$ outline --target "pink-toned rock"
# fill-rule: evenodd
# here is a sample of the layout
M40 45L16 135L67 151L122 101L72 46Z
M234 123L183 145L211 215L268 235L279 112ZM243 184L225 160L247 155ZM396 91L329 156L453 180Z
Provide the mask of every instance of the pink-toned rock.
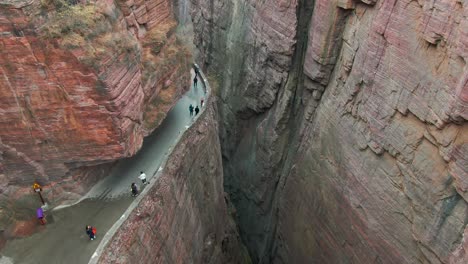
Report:
M171 86L172 82L171 80L167 80L164 84L164 87L167 88L167 87Z
M121 7L137 5L131 2L100 0L91 6L81 2L83 16L90 14L96 18L96 32L83 31L89 35L85 41L72 31L62 32L58 35L51 34L55 27L63 26L63 20L53 24L55 12L52 2L48 12L37 13L43 6L37 1L23 3L6 0L0 4L0 179L5 179L6 185L0 184L0 205L15 212L11 197L18 195L17 199L38 202L36 197L32 198L30 191L31 185L35 180L44 185L44 197L53 205L78 199L91 185L108 172L113 161L133 155L140 149L144 137L153 131L158 125L148 118L151 114L146 106L151 101L158 97L166 81L174 75L181 77L170 86L171 97L165 96L165 107L158 110L166 114L185 90L190 79L186 61L172 59L164 69L152 69L151 74L157 78L148 78L147 65L167 58L143 57L151 47L141 45L146 42L147 23L153 23L152 27L162 27L161 32L173 30L162 23L173 24L172 1L158 0L144 1L134 8L125 9ZM3 227L12 223L14 217L24 217L21 215L9 214L4 217L5 212L0 212L0 222ZM160 12L167 15L143 19L146 5L153 5L153 12ZM167 46L176 47L174 36L168 35ZM77 17L70 16L71 21ZM27 208L33 205L28 202ZM95 28L85 28L90 31Z
M237 208L239 227L254 262L291 263L448 263L453 255L465 263L463 231L466 227L468 211L468 158L467 139L468 51L468 8L466 1L448 0L425 1L397 0L314 1L313 9L306 5L312 1L298 1L293 19L284 9L286 1L247 1L244 5L232 0L219 7L214 0L201 0L194 4L192 15L195 26L195 41L207 68L220 83L220 132L226 176L225 186ZM280 29L275 33L294 37L281 40L272 37L269 26ZM285 17L286 24L298 27L283 27L269 18ZM294 49L285 51L290 39Z
M344 30L346 19L348 12L344 11L336 6L342 7L342 2L319 0L315 2L314 14L326 14L329 19L325 19L320 15L313 15L311 23L312 27L309 31L309 46L307 50L304 65L304 71L311 80L321 85L327 85L334 65L337 59L341 45L340 39ZM307 86L307 88L314 90L319 89L312 86Z
M137 20L139 24L144 24L148 22L147 7L144 5L136 9L134 12L136 19Z
M173 5L172 1L162 0L156 0L146 1L142 0L136 1L132 1L119 0L115 3L122 11L125 17L134 17L137 23L133 23L133 19L129 19L132 21L129 25L131 30L139 31L141 26L148 31L160 25L168 22L174 19ZM104 3L108 6L115 6L112 2L110 3Z
M229 217L224 195L221 155L216 120L215 107L210 99L205 110L196 122L184 135L174 149L167 162L163 172L151 188L139 202L113 236L102 252L97 263L172 263L176 264L191 263L250 263L246 251L243 247L233 222ZM196 155L186 155L191 152Z
M465 229L462 240L459 246L453 253L449 260L449 263L454 264L461 264L465 263L468 258L468 227L465 227Z
M39 223L37 219L30 218L32 219L28 220L17 221L12 229L6 231L8 236L15 237L26 237L31 235L38 229L39 225Z
M354 9L355 5L355 0L338 0L337 2L337 6L344 9Z
M315 130L308 141L312 142L296 165L298 173L289 175L292 184L285 184L290 196L302 187L311 201L320 206L300 210L297 219L287 219L292 205L285 193L284 212L280 235L288 238L286 244L293 243L299 249L293 259L300 261L307 259L307 252L315 252L322 261L340 262L353 254L353 261L361 262L374 258L385 263L395 261L406 263L420 261L434 263L447 262L450 254L459 242L460 231L466 224L468 209L466 196L467 162L466 138L467 128L462 117L466 112L458 97L459 85L465 79L466 67L463 57L467 51L457 48L464 30L457 26L467 9L454 1L434 1L434 7L427 8L430 2L426 1L423 6L411 1L378 1L375 7L356 6L356 13L343 21L343 44L325 41L327 51L335 49L338 56L332 68L337 74L324 75L330 79L311 126ZM304 221L310 213L317 213L312 222L314 229L306 238L327 237L324 241L308 247L298 246L299 237L289 235L305 228ZM320 18L333 16L334 10L323 13L317 0L314 15L325 27L324 33L336 28L335 23ZM323 54L323 49L313 39L309 44L307 54ZM316 29L321 23L312 23L311 33L321 36ZM366 141L369 151L361 145ZM338 253L332 254L338 247L342 248ZM425 133L430 130L435 138ZM421 44L421 36L427 41ZM441 35L438 41L433 37ZM457 104L458 114L454 109Z

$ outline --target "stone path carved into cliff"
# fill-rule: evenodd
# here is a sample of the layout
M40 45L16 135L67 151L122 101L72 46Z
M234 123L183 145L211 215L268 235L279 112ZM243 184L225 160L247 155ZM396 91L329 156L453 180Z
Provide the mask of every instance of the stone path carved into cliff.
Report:
M101 199L110 198L115 198L122 195L128 195L131 183L134 182L140 184L138 177L141 170L146 173L149 180L159 168L162 160L168 153L169 148L176 144L177 135L187 128L192 119L189 115L188 106L191 104L196 105L200 105L200 100L204 95L204 88L200 84L198 88L193 87L181 98L177 104L168 114L164 121L153 134L144 140L143 147L136 155L130 158L123 160L111 171L111 175L102 180L92 188L84 198L97 198ZM191 79L193 80L194 75L193 70Z
M141 182L138 178L140 171L145 171L149 180L156 180L153 178L170 150L177 142L180 133L187 129L193 120L189 115L188 105L200 105L200 99L205 96L205 88L200 80L197 88L192 87L178 102L168 114L163 122L154 133L145 139L142 149L133 157L120 161L107 177L96 184L77 204L53 211L51 221L39 232L29 237L8 242L3 251L0 256L0 260L4 260L1 255L4 255L14 263L55 264L62 264L87 263L104 235L126 210L133 200L130 196L130 184L134 182L141 186ZM95 225L99 231L96 241L88 241L83 227L88 224ZM192 80L195 75L192 70Z

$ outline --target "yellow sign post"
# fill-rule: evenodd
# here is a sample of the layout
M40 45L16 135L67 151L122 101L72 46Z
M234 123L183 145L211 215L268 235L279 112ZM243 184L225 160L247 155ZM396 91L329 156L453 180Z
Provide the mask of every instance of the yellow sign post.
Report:
M32 186L32 187L34 191L34 192L38 193L41 201L44 206L45 204L44 200L41 194L42 189L41 185L39 185L36 181Z

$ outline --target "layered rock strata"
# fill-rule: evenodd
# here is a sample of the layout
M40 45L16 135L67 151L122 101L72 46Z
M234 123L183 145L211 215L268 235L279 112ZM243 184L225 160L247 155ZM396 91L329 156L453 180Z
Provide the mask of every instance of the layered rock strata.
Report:
M55 203L79 198L89 186L107 172L113 161L135 154L141 146L144 137L157 127L167 112L187 88L189 81L188 54L173 34L176 23L173 16L172 1L155 0L131 2L99 0L92 3L59 0L41 1L17 1L1 0L0 6L0 222L4 228L14 219L33 216L27 210L38 206L38 198L29 192L34 180L44 185L43 194L49 202ZM25 211L15 210L22 207Z
M226 188L237 209L241 235L255 263L434 263L466 263L466 232L468 220L468 148L467 101L468 51L468 4L463 1L444 0L428 1L395 0L237 1L200 0L193 2L192 11L197 45L209 73L220 85L220 131Z
M228 213L223 187L223 174L216 116L215 104L210 99L204 111L194 124L186 131L170 155L163 171L155 183L142 193L143 197L134 208L128 217L117 230L106 246L102 249L97 263L204 263L249 263L248 253L243 247L237 232L235 224Z

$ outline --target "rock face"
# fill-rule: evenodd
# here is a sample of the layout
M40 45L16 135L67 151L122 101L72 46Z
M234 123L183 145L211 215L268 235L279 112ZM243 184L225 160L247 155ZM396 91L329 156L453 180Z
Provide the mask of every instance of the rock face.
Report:
M192 16L195 26L195 44L199 47L204 64L212 78L219 83L220 132L226 188L237 210L241 235L255 263L465 263L468 215L468 125L466 121L468 114L468 5L466 1L450 0L423 1L395 0L237 1L198 0L192 3Z
M217 129L215 104L210 100L205 111L184 135L174 149L167 162L163 172L155 184L142 199L118 230L104 249L97 263L240 263L249 263L248 253L243 247L237 232L235 224L228 215L223 187L223 176L220 147Z
M15 214L7 213L17 207L36 207L38 199L30 194L30 187L35 180L44 185L44 195L52 203L80 197L89 185L107 172L112 161L135 154L141 146L143 138L161 122L167 112L186 88L189 80L187 52L177 41L173 32L176 25L172 9L172 1L154 0L132 2L99 0L92 4L69 4L65 1L55 0L51 1L1 0L0 6L0 221L2 228L11 222L13 216L19 218L23 217L22 213Z

